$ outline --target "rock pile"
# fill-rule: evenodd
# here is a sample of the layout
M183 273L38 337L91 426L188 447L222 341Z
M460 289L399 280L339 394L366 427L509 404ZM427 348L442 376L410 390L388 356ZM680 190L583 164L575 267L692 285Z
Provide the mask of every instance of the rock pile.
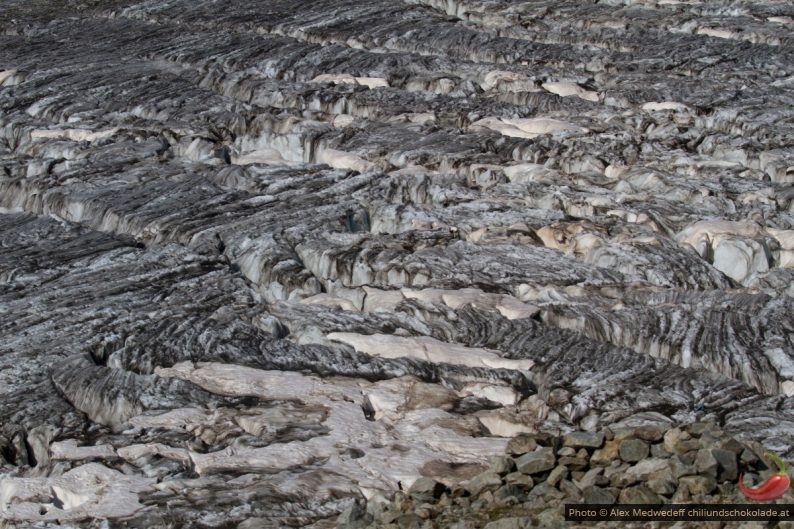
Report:
M713 423L698 422L681 427L667 429L647 425L629 429L605 429L595 432L574 432L559 436L544 433L522 434L510 440L504 456L493 459L489 469L461 483L441 483L426 477L420 477L390 502L370 500L367 504L353 506L341 514L337 522L339 529L387 528L412 529L450 528L459 529L513 529L571 526L577 525L564 520L564 504L589 504L746 503L737 485L740 472L747 486L754 486L777 471L762 457L765 450L758 442L740 440L726 434ZM663 526L686 527L723 527L722 522L667 522ZM632 522L589 522L578 525L593 527L632 526ZM790 503L794 498L790 490L777 502ZM744 522L741 527L766 527L758 522ZM634 526L649 527L648 522L633 522Z

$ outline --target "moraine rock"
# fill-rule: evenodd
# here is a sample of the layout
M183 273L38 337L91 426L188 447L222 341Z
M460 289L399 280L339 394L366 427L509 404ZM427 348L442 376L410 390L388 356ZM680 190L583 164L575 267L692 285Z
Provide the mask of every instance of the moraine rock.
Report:
M654 492L644 485L638 485L626 488L622 491L618 500L619 503L630 504L648 504L657 505L662 503L661 498Z
M555 465L556 459L552 449L548 447L540 447L533 452L527 453L515 460L518 471L528 475L532 475L552 469Z
M614 504L616 500L608 491L603 488L595 486L590 486L583 489L584 502L588 504L605 504L609 505Z
M465 487L472 496L479 496L482 492L495 490L502 485L502 480L498 473L490 471L478 475L471 479Z
M535 450L538 445L535 436L528 434L520 434L517 436L512 438L508 443L507 448L507 452L514 455L521 455Z
M629 462L637 462L647 457L650 451L649 446L646 442L638 439L628 439L620 442L619 451L620 458L624 461Z
M580 448L584 447L589 448L600 448L604 442L604 436L603 432L573 432L569 434L566 434L562 441L564 445L576 448Z
M728 450L718 449L711 449L711 454L718 463L719 469L719 475L717 476L719 481L735 481L738 477L738 467L736 455L734 452Z
M408 495L416 501L428 501L439 498L446 488L443 484L432 479L423 477L415 481L408 490Z
M519 471L503 476L492 470L481 474L470 480L465 490L453 485L453 493L423 504L407 502L398 494L393 503L405 513L411 513L424 520L427 527L463 526L472 527L516 523L515 519L529 519L555 526L563 523L561 516L564 503L581 503L609 505L617 502L633 504L655 504L696 501L716 504L746 502L732 482L719 483L710 475L712 468L699 468L706 455L722 458L729 454L736 458L735 450L757 448L753 442L743 442L717 429L696 422L682 427L671 435L692 439L701 439L708 435L715 444L732 447L734 451L713 448L684 454L694 462L686 471L692 474L680 475L683 463L680 456L669 454L665 457L645 457L633 465L623 462L618 453L608 465L592 465L583 470L571 470L559 459L556 467L534 473L536 480ZM369 528L380 527L395 520L389 513L397 507L375 509L376 516ZM633 430L606 430L602 433L618 442L638 441ZM762 479L757 473L763 464L759 461L748 465L748 483ZM573 447L561 447L559 453L578 453ZM544 447L519 458L548 451L552 447ZM697 523L684 523L678 525L695 528ZM652 435L660 440L664 431ZM602 523L598 526L613 527L612 523ZM407 521L415 522L416 518L408 516Z

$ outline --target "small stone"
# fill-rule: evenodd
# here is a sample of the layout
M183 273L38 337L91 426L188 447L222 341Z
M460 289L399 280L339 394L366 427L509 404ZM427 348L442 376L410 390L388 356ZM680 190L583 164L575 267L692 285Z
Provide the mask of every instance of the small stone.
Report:
M490 490L495 490L503 484L500 475L492 471L486 471L472 478L464 487L469 491L472 496L479 496L482 492Z
M575 448L579 448L583 447L588 448L600 448L604 442L604 436L603 432L590 432L576 431L565 435L563 439L563 444L566 446L570 446Z
M466 489L458 485L456 485L452 487L450 491L450 495L454 498L462 497L463 496L467 493Z
M559 481L567 477L569 472L567 466L559 465L553 469L546 480L546 483L552 486L556 486Z
M570 447L562 447L559 451L558 449L557 455L561 457L565 456L570 457L576 456L577 452L574 448Z
M555 488L550 486L544 482L537 485L529 492L528 497L540 497L551 500L560 499L565 495Z
M567 524L564 519L562 509L552 507L544 510L536 516L536 521L537 525L533 525L533 527L550 527L552 528L563 527Z
M527 517L512 517L508 518L503 518L498 520L492 521L485 525L484 529L527 529L532 526L531 519Z
M538 445L541 446L554 448L555 450L560 447L561 441L560 437L553 435L549 433L541 432L537 432L532 434L531 434L535 439Z
M601 483L597 483L597 478L600 477L603 472L603 467L596 467L587 471L583 477L578 481L577 486L581 489Z
M630 474L626 472L622 472L613 475L610 479L610 485L614 487L620 488L624 488L635 484L638 480L637 476Z
M613 463L606 467L605 466L604 475L607 479L614 475L621 472L625 472L630 466L629 464L621 462L620 460L614 460Z
M408 491L408 495L413 499L417 501L428 502L440 497L446 490L446 486L428 477L421 477L412 484Z
M543 497L536 495L529 495L521 505L521 508L525 511L538 511L543 509L547 507L546 501Z
M650 451L652 457L659 458L666 458L671 456L672 454L664 449L663 443L652 444Z
M448 494L445 493L441 495L441 496L436 504L438 506L443 508L448 507L453 504L452 503L451 499Z
M560 483L560 490L568 497L576 501L580 501L583 499L583 495L579 487L575 484L569 480L563 479Z
M574 457L562 457L559 459L559 463L568 467L572 469L576 470L584 468L588 465L588 461L586 458Z
M695 467L699 474L709 476L713 478L717 477L718 463L713 455L711 450L707 449L700 449L697 453L695 460Z
M718 463L719 472L718 477L719 481L735 481L738 477L738 467L736 453L732 451L720 448L711 449L711 453Z
M588 460L590 456L589 451L585 448L580 448L576 454L576 457L581 459Z
M383 514L390 506L390 504L377 501L367 501L365 507L367 513L375 519L379 519Z
M357 503L355 503L342 512L337 519L337 527L341 529L360 529L370 524L373 520L372 516L367 512L364 506Z
M691 495L708 494L712 492L716 487L716 480L707 476L693 475L695 476L685 476L680 478L679 483L681 485L685 485L689 491Z
M736 492L737 488L734 482L725 482L718 485L718 491L720 495L727 496L731 496Z
M549 394L546 403L549 407L553 408L557 408L561 406L570 402L571 395L569 391L561 388L554 388Z
M537 448L538 444L534 434L520 434L510 439L506 448L506 452L515 455L519 455L532 452Z
M646 458L649 454L649 445L644 441L637 439L626 439L628 440L621 441L619 447L619 452L621 459L627 462L637 462Z
M680 442L690 439L691 437L689 433L684 431L679 428L671 428L664 434L663 439L664 439L663 444L665 450L671 453L679 453L677 448Z
M746 448L741 452L740 458L741 462L750 465L757 463L759 459L755 453L751 450Z
M690 465L683 462L679 456L674 456L669 459L669 467L672 472L674 479L679 480L683 476L692 475L696 474L696 470L694 465Z
M504 475L511 472L515 469L515 463L513 459L508 457L502 456L498 456L493 459L489 468L489 470L501 475Z
M594 451L590 459L590 464L593 465L605 466L610 464L614 460L618 458L620 441L616 440L612 440L610 441L606 441L603 447Z
M448 528L451 529L476 529L477 525L474 522L466 520L462 520L455 523Z
M384 523L391 523L396 521L403 513L403 512L393 505L392 507L385 510L378 516L378 521Z
M699 446L701 448L706 448L710 449L719 446L720 440L719 438L715 436L710 432L704 432L698 440Z
M667 480L673 482L675 482L672 471L669 467L665 467L653 472L649 474L647 480Z
M763 445L756 441L748 440L745 444L746 448L753 452L756 457L766 466L768 463L765 459L763 455L766 451L766 449Z
M689 425L688 431L692 436L698 437L707 432L714 432L718 429L714 423L706 422L698 422Z
M614 440L619 442L624 440L631 439L635 438L635 433L634 429L628 428L622 428L614 430L613 439Z
M552 448L543 447L533 452L525 454L516 460L516 464L518 471L527 474L534 474L546 471L551 469L556 465L556 460Z
M648 425L638 427L634 429L634 434L636 438L644 441L653 443L662 440L664 432L660 426Z
M679 504L684 503L688 503L691 499L691 495L688 488L686 484L679 484L678 488L671 498L671 503Z
M755 473L746 473L742 475L742 481L746 487L751 488L755 488L765 481L765 480L762 476Z
M413 513L409 513L401 516L396 520L397 524L400 529L421 529L423 524L422 519L417 515Z
M646 480L654 473L669 467L669 459L646 458L630 467L626 472L627 474L635 476L639 480Z
M493 492L493 496L496 503L504 505L514 505L519 503L519 497L523 494L523 489L515 485L504 485Z
M728 438L727 440L723 440L720 444L720 448L731 452L738 456L744 451L745 447L738 441L734 438Z
M480 499L473 501L471 504L471 510L476 511L480 511L484 509L488 506L488 504L485 500L481 500Z
M687 439L679 442L676 446L676 453L680 455L695 451L700 448L700 444L699 440L695 439Z
M596 486L592 486L584 489L582 492L585 504L604 504L611 505L615 503L615 498L611 493L604 489Z
M676 489L675 485L672 481L665 479L652 479L646 482L647 487L655 493L661 495L668 496L674 493Z
M651 504L655 505L663 503L662 502L661 498L655 493L647 487L643 485L638 485L626 488L620 493L619 502L626 504Z
M532 478L528 475L520 472L512 472L514 473L507 474L504 479L507 484L515 485L520 487L526 490L530 489L534 486L534 482Z

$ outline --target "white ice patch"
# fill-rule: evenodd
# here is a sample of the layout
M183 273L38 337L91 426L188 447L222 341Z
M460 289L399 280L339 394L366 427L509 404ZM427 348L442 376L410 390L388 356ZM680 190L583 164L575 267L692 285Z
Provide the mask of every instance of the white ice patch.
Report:
M578 126L567 122L550 118L505 118L501 119L493 117L486 117L475 122L470 126L476 130L479 127L487 128L506 136L530 139L546 134L550 134L563 131L574 132L587 132L587 129Z
M696 34L699 35L711 36L712 37L724 39L734 39L738 37L738 34L733 31L725 29L713 28L706 27L702 27L696 30Z
M322 74L313 78L311 82L341 84L352 84L366 86L371 89L382 87L388 87L389 84L385 78L375 77L358 77L348 74Z
M763 227L755 222L721 221L700 221L692 224L681 231L676 237L677 242L689 244L705 259L710 259L714 267L742 284L748 284L760 274L767 272L770 265L789 268L794 267L794 230L780 230ZM766 240L774 238L777 242L778 249L772 251Z
M329 295L324 293L320 293L301 300L302 304L317 305L342 309L340 310L355 311L359 309L351 301L347 299Z
M270 148L262 148L238 155L233 153L230 157L231 163L238 165L262 164L267 165L294 165L297 163L285 160L277 150Z
M9 79L16 74L17 70L13 69L10 69L6 70L0 71L0 86L4 86L7 80Z
M791 379L794 378L794 359L792 359L791 354L780 348L772 348L764 351L764 354L778 373L781 378Z
M642 105L642 110L650 112L663 111L686 112L691 109L686 105L681 103L670 101L665 101L663 102L648 102Z
M7 520L28 521L77 521L92 518L117 518L131 516L143 507L138 501L138 493L151 488L156 480L132 475L127 475L97 463L90 463L72 469L60 476L34 478L8 477L0 480L0 517Z
M354 154L330 148L320 148L317 157L317 163L323 163L337 169L347 169L361 172L365 172L377 169L376 165Z
M464 288L459 290L425 289L420 290L402 289L402 295L407 299L417 299L429 303L443 303L454 309L459 309L467 305L484 310L497 310L505 317L509 319L520 319L533 317L539 311L536 306L524 303L512 296L508 295L486 293L481 290L473 288Z
M542 88L551 93L564 97L575 96L587 101L596 102L600 101L598 92L588 90L573 82L547 82L542 84Z
M100 459L110 459L116 457L116 453L113 447L107 444L92 446L78 446L76 440L72 439L68 439L63 441L55 442L50 445L50 457L54 460L77 460Z
M479 419L483 426L488 430L491 435L502 437L513 437L522 433L533 433L537 429L529 425L513 422L497 415L488 415L486 416L480 416Z
M86 129L35 129L31 131L31 139L45 138L50 139L66 139L74 141L86 141L90 142L110 138L120 130L116 127L97 131Z
M524 75L514 72L498 70L487 72L482 82L480 82L480 86L486 91L496 88L500 91L511 92L537 92L541 90L535 86L535 82Z
M541 164L529 163L520 163L513 165L504 167L502 170L511 183L523 183L540 181L560 175L558 172Z
M325 459L324 469L346 476L372 495L376 491L396 490L398 481L407 486L420 476L419 470L431 461L486 463L489 457L503 453L508 439L471 436L477 428L462 425L459 417L435 408L452 402L455 396L450 390L419 382L413 376L373 383L338 377L322 378L290 372L268 371L226 364L210 363L194 365L185 361L170 368L160 368L155 371L160 377L175 377L189 381L213 393L231 396L253 396L268 400L297 400L306 405L325 408L329 412L322 423L328 432L305 441L278 443L259 448L236 447L209 453L187 452L197 472L202 475L219 471L277 471L306 466L319 459ZM367 420L362 407L366 399L374 405L379 421ZM192 416L192 412L165 413L178 424ZM149 415L133 418L132 423L148 422L154 419ZM364 456L350 457L350 449L357 449Z
M385 358L414 358L436 364L441 363L471 367L488 368L501 368L517 370L530 370L535 363L530 360L517 360L505 359L496 351L479 348L472 348L456 344L452 344L426 337L404 337L381 334L366 335L342 332L335 332L328 335L329 339L350 345L359 351L374 356Z

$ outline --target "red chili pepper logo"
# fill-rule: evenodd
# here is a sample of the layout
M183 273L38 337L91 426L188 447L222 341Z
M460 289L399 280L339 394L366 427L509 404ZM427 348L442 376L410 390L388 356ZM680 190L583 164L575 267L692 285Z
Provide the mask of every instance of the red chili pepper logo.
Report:
M742 475L739 476L739 489L747 498L757 501L770 501L781 497L789 487L790 483L790 479L787 473L785 464L780 457L767 451L764 456L774 461L779 466L779 472L771 477L763 484L755 488L749 489L744 486L742 480Z

